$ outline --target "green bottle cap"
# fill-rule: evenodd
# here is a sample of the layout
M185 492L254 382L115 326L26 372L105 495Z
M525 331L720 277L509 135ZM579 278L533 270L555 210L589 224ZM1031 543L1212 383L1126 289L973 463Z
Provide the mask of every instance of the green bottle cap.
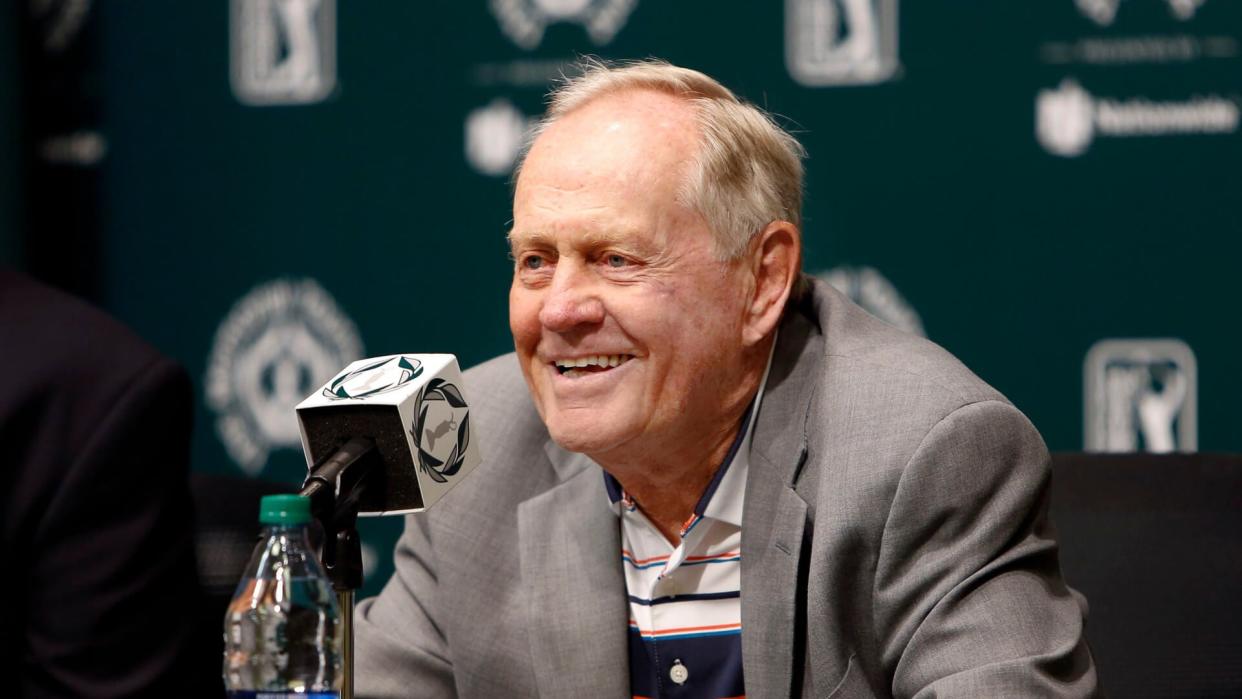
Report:
M309 523L311 519L309 498L303 496L283 494L262 496L259 520L261 524L270 525L297 525Z

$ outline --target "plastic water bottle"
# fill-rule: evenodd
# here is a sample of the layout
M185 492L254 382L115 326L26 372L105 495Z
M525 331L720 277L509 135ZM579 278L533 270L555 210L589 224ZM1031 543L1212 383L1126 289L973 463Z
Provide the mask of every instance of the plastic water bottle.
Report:
M335 699L340 696L341 670L340 612L333 589L308 540L307 527L311 519L309 498L294 495L264 496L260 509L260 522L264 527L262 537L240 581L225 618L224 682L230 698L263 699L296 696L300 699Z

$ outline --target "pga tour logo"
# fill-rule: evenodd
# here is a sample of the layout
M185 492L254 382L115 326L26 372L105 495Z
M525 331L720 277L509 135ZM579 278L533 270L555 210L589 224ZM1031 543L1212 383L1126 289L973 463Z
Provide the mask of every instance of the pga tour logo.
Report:
M1085 412L1085 447L1088 452L1192 452L1197 450L1197 369L1195 357L1188 345L1178 339L1112 339L1100 341L1091 347L1084 362Z
M894 77L899 66L898 53L897 0L785 0L786 43L785 48L787 69L796 82L809 87L872 84L884 82Z
M231 81L234 94L241 103L254 106L304 104L322 101L336 87L336 37L334 0L232 0L230 17Z

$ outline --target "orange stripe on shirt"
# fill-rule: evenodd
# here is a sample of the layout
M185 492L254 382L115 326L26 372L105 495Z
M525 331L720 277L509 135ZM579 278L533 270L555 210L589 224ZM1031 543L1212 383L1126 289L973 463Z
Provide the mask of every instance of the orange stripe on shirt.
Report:
M731 552L705 556L689 556L685 558L685 561L701 561L727 558L740 557L740 551L734 551L736 552Z
M656 631L645 631L639 628L640 634L645 635L679 634L718 630L735 629L741 628L741 623L731 623L715 625L664 629ZM637 628L637 624L633 625Z

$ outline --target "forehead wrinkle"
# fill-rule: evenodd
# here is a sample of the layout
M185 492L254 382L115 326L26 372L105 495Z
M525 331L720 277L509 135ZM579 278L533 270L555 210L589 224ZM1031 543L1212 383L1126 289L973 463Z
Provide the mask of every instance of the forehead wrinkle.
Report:
M631 248L641 239L635 232L615 227L603 229L580 229L569 238L573 246L592 249L610 246L617 246ZM557 248L560 236L545 230L521 231L514 229L506 235L511 248L517 245L536 247Z

